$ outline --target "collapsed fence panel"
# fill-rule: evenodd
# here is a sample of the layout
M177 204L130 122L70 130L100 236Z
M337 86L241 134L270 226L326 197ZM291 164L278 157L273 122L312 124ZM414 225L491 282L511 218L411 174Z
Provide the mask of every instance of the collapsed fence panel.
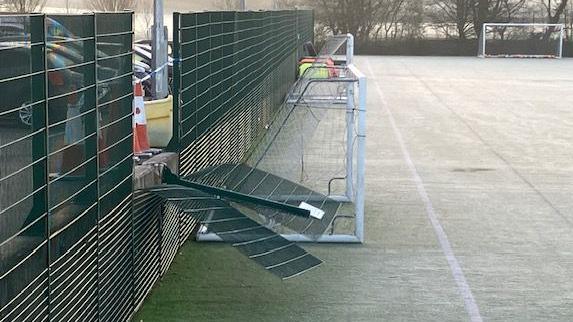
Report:
M269 12L222 12L174 14L174 59L181 62L174 72L174 136L170 144L171 149L180 153L180 175L183 179L249 196L276 201L294 206L311 206L323 211L325 215L320 222L310 219L283 217L281 213L261 211L269 227L281 225L281 233L305 236L310 240L325 240L323 234L329 230L330 240L363 241L363 161L365 97L365 78L353 65L354 44L352 35L341 35L330 38L318 58L309 57L304 60L318 59L310 68L310 73L302 73L303 60L297 69L306 42L313 42L313 11L273 11ZM229 41L221 43L222 37L230 37ZM226 51L231 42L233 51Z

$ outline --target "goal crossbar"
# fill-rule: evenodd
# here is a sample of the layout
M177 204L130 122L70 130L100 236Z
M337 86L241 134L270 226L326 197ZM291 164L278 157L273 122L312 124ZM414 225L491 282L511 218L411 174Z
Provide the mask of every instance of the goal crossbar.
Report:
M479 46L478 57L487 58L562 58L563 52L563 42L565 35L565 24L533 23L484 23L479 39ZM520 27L543 28L554 28L552 32L558 35L555 51L554 53L492 53L488 53L487 43L488 39L488 31L492 28L520 28ZM509 40L501 38L503 39L494 39L499 42L503 41L514 42L519 41L523 42L527 41L534 42L548 42L553 40L551 38L535 39L534 38L518 40ZM501 33L505 34L506 30Z

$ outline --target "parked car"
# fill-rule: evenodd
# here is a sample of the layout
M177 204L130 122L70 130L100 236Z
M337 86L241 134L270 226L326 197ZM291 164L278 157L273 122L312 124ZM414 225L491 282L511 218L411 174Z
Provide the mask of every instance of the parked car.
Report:
M47 18L46 57L48 72L48 91L51 98L85 87L84 79L90 67L84 65L84 41L70 41L78 38L60 23L52 18ZM2 50L2 59L11 63L0 66L0 79L16 78L32 72L31 65L30 35L25 26L25 20L17 16L8 18L3 17L0 23L0 50ZM30 126L32 121L31 93L33 93L32 82L32 77L24 77L16 79L0 81L0 93L10 93L10 95L5 95L0 102L0 121L3 126ZM98 79L111 79L119 74L120 66L109 66L97 65L97 71ZM67 119L67 108L51 108L49 116L50 122L57 122ZM103 83L98 86L98 100L104 100L113 86L113 82ZM82 98L78 95L67 95L67 104L77 104ZM107 57L106 53L100 50L95 53L99 57Z
M133 44L134 58L133 56L134 64L134 72L137 78L141 79L153 72L152 67L152 49L150 40L141 40ZM172 43L169 43L168 48L168 62L167 66L168 70L168 78L169 92L172 93L173 73ZM151 95L151 80L145 80L143 84L146 95ZM141 71L145 68L145 72ZM138 70L136 73L136 67Z

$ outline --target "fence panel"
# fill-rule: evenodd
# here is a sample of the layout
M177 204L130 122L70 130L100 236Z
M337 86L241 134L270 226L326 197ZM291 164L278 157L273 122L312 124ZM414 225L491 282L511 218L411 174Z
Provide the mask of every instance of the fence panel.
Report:
M46 97L44 19L44 15L13 15L0 17L0 24L12 26L15 32L11 34L2 35L0 42L0 61L9 63L0 63L0 91L3 95L0 105L0 276L0 321L29 320L37 316L47 316L48 308L48 249L47 158Z
M132 103L133 99L132 78L132 70L133 16L122 13L99 13L95 15L97 54L98 109L99 121L98 125L99 133L98 142L99 186L98 190L99 202L99 301L100 321L114 321L127 320L132 312L134 279L133 272L133 209L132 205L133 175L132 146L133 142L132 125Z
M132 69L133 13L126 12L77 15L0 15L0 24L11 26L13 31L0 35L0 61L11 62L0 66L0 93L10 93L0 101L0 286L0 321L58 320L127 320L174 259L178 249L196 228L198 221L166 208L160 200L143 192L133 193L132 134ZM171 147L180 153L181 172L186 173L217 164L240 161L247 157L273 118L295 78L296 65L302 43L312 38L312 11L274 11L270 12L215 12L175 14L174 119L175 132Z
M47 68L48 160L49 257L50 277L50 319L59 321L68 320L94 320L97 316L97 227L98 209L97 146L96 75L94 15L73 16L47 16L46 25Z
M0 321L48 320L52 321L127 320L133 311L133 229L131 204L133 170L132 159L132 12L114 14L54 15L18 15L0 16L0 24L7 27L0 37L0 60L7 63L0 65L0 92L4 95L0 107L0 256Z
M213 12L174 14L174 60L180 62L174 69L174 135L169 148L180 153L180 171L182 175L187 175L207 167L230 162L239 162L245 159L258 141L281 104L290 86L295 79L297 61L302 52L304 42L313 40L313 11L260 11L256 12Z

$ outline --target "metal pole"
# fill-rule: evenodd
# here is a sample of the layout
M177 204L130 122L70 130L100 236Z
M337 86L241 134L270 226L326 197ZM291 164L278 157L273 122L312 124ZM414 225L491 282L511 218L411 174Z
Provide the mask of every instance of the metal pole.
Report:
M560 37L559 46L559 54L558 58L562 58L563 52L564 33L565 26L563 24L561 27Z
M347 34L347 51L346 55L347 65L353 64L354 50L354 36L351 34Z
M347 139L346 164L346 195L349 200L354 201L354 136L355 132L354 121L355 112L354 91L355 84L351 81L347 86L347 95L346 118ZM353 35L349 34L347 36L346 61L347 65L351 65L353 61L354 41Z
M361 243L364 242L356 236L348 235L323 235L315 239L310 238L307 236L300 234L283 234L280 236L291 242L302 243L327 243L351 244ZM204 234L197 234L196 240L200 242L223 242L223 239L214 233L206 233Z
M101 287L102 283L101 276L101 268L100 264L101 260L100 256L101 248L100 231L101 233L101 217L100 187L99 179L100 175L100 150L99 139L101 130L100 129L100 125L99 117L100 113L99 98L97 94L95 95L96 125L96 137L98 142L96 145L96 175L95 173L96 179L97 203L96 207L97 211L96 234L96 290L97 297L96 300L97 320L101 321L102 310L101 305ZM98 14L93 14L94 44L94 64L93 68L94 72L95 88L95 93L99 93L98 76L98 24L97 20Z
M355 112L354 99L354 83L349 83L347 86L347 95L346 118L347 135L346 168L346 196L349 200L354 201L354 168L353 170L354 162L354 116Z
M45 112L44 113L44 139L45 139L43 152L46 157L44 164L45 164L47 170L50 162L49 152L49 137L48 133L49 119L48 109L49 99L48 101L49 93L48 64L48 57L47 53L48 43L47 15L42 15L42 23L43 41L42 39L43 53L44 88L43 95ZM52 255L50 244L51 236L50 221L49 219L51 215L49 198L51 197L51 192L49 172L45 170L45 175L44 179L45 185L45 190L44 194L45 198L45 214L48 219L45 226L46 232L46 241L47 245L46 249L47 275L47 320L51 321L51 315L53 302L51 297L52 291L52 271L51 267ZM33 38L31 38L31 43Z
M152 81L152 96L156 99L162 99L168 96L169 92L168 87L168 67L167 65L168 61L166 31L165 33L164 19L163 0L154 0L154 22L152 34L152 74L153 72Z
M239 8L241 11L245 11L247 10L246 5L246 0L239 0Z
M357 130L358 140L357 165L357 189L355 205L356 226L355 233L358 239L362 242L364 242L364 219L365 197L365 175L366 141L366 131L367 87L367 80L365 76L360 73L357 73L359 81L359 94L358 117L358 126Z
M482 43L481 44L482 48L481 57L485 57L486 56L485 53L486 49L485 48L485 29L487 28L487 24L485 23L484 23L481 29L481 39Z

